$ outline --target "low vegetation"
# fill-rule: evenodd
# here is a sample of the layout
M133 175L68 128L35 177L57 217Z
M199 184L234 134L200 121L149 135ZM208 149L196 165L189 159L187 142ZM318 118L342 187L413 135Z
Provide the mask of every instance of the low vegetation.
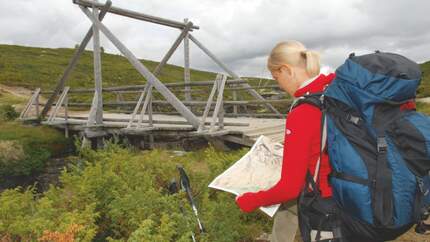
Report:
M428 115L430 115L430 104L428 103L424 103L418 102L417 105L417 111L424 113Z
M181 155L167 150L136 151L110 143L105 149L98 152L82 149L79 157L72 158L74 165L61 175L62 187L52 187L45 193L38 195L31 189L19 188L5 191L0 196L0 234L14 240L33 241L56 237L67 236L72 237L77 241L191 241L191 232L195 233L199 241L250 241L265 231L270 231L270 221L267 216L259 212L248 215L241 213L235 204L233 195L206 188L210 181L218 174L244 154L246 149L229 153L218 152L211 148L197 152ZM193 192L198 205L200 217L207 232L200 235L191 209L183 193L170 195L168 189L169 182L174 178L178 181L177 163L183 165L190 176Z
M421 68L423 72L423 79L421 84L418 90L418 97L430 97L430 61L421 64Z
M47 160L52 157L60 155L66 148L70 142L66 139L62 133L54 129L47 127L34 127L30 125L25 126L20 123L12 121L0 121L0 181L6 177L11 176L29 175L42 170ZM11 116L7 112L5 116Z
M0 84L23 87L34 90L35 88L39 87L44 91L52 90L63 73L70 60L75 50L64 48L55 49L17 46L13 45L0 45ZM102 53L102 67L103 87L107 87L133 85L142 85L146 83L145 79L135 70L124 56L112 54ZM82 55L76 67L69 78L66 84L72 88L94 88L93 60L92 51L85 51ZM183 82L184 70L182 67L171 65L166 65L158 77L163 83L179 82ZM215 79L216 73L196 70L191 70L191 81L206 81ZM207 97L211 87L196 87L197 92L191 94L195 100L201 100L202 96ZM82 101L90 103L92 99L92 94L70 95L70 102ZM141 60L144 65L151 71L160 63L148 60ZM273 80L250 78L249 80L259 80L259 83L255 82L255 85L261 85L274 84ZM116 95L104 93L104 100L116 101ZM132 95L128 94L123 97L130 101L135 101L138 97L137 93ZM174 92L180 99L184 99L184 92L180 90ZM248 99L252 97L244 91L241 98ZM226 96L232 97L231 91L226 91ZM160 98L159 94L153 93Z

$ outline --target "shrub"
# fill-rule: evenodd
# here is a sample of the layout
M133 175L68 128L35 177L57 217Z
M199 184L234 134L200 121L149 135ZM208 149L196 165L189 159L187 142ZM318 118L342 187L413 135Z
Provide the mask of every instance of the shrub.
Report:
M51 187L41 198L33 200L30 192L13 190L2 194L0 198L4 200L14 199L25 208L17 207L2 210L5 216L19 224L27 223L22 213L16 210L29 210L26 206L34 207L43 202L47 208L39 206L37 211L41 214L38 218L42 221L50 214L56 214L59 218L71 212L76 219L65 221L59 227L44 225L30 225L34 234L41 237L44 231L50 235L61 236L70 235L70 226L76 224L84 227L75 235L78 241L87 241L83 239L112 241L190 241L193 232L199 241L250 241L257 236L270 229L270 221L262 213L244 214L236 207L233 195L209 189L207 185L216 175L243 155L245 150L226 153L217 152L212 148L179 156L167 150L136 151L113 144L107 144L105 150L95 151L85 149L80 151L80 157L75 158L79 162L61 175L62 187ZM200 217L206 229L206 234L199 234L195 218L184 193L169 194L167 187L172 178L179 180L176 168L177 163L183 165L187 171L190 178L194 197L198 206ZM29 238L30 229L19 229L15 227L0 227L0 234L9 234L21 238ZM90 219L84 224L80 223L79 218L85 215ZM35 223L37 216L33 216L29 223Z
M94 222L96 217L93 204L86 204L82 210L69 210L57 201L53 200L48 197L44 197L36 199L36 195L33 188L25 190L17 187L16 189L4 191L0 196L0 234L4 237L9 238L13 241L36 241L45 239L49 237L71 235L78 241L91 241L95 234L95 229Z
M46 162L50 157L58 155L69 145L69 141L65 139L62 133L54 129L46 127L40 127L26 126L13 122L0 122L0 180L6 176L13 176L28 175L42 170Z
M0 105L0 121L10 121L14 120L19 117L19 113L17 113L14 107L10 105Z

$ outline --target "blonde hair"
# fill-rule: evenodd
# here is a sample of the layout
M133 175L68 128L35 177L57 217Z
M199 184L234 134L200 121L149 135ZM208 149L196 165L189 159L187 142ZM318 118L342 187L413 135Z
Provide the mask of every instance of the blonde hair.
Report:
M291 40L292 41L281 42L276 45L272 50L269 56L267 64L268 69L272 71L280 68L284 64L288 64L293 66L298 67L304 68L310 77L314 77L320 73L320 56L318 52L307 50L303 44L297 41Z

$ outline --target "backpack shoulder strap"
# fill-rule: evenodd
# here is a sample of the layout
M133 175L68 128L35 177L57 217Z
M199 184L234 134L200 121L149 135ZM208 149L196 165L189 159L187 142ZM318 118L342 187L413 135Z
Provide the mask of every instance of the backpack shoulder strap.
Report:
M321 110L322 114L321 121L321 129L322 127L321 134L320 153L315 169L314 176L312 180L314 183L318 183L318 178L322 156L322 154L324 151L326 145L327 135L327 129L325 113L324 104L324 96L322 92L321 93L317 93L309 94L303 96L297 99L292 105L290 109L290 111L302 104L306 103L316 107ZM309 184L309 181L306 181L307 184ZM310 174L308 170L309 176ZM312 186L309 187L312 188Z
M301 97L296 100L292 105L290 109L290 111L295 108L302 104L306 103L316 107L322 110L323 106L323 101L321 97L323 96L323 93L314 93L312 94L308 94Z

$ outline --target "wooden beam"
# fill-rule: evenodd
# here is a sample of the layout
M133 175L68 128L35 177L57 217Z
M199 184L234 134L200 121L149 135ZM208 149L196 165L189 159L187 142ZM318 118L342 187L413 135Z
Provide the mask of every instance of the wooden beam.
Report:
M90 40L93 34L93 29L91 26L78 48L75 52L72 58L63 74L59 80L53 94L49 98L46 103L41 113L41 118L44 118L51 108L56 96L59 94L64 87L66 81L75 67L80 57L84 51ZM101 8L101 12L99 16L99 20L102 21L104 18L109 8L110 8L113 3L109 0L104 3Z
M19 119L24 119L27 114L31 109L35 102L36 102L38 106L38 100L41 90L40 88L36 88L35 92L33 94L22 111L19 117Z
M189 84L191 82L190 77L190 53L189 42L189 38L188 36L189 34L188 31L184 37L184 43L183 41L184 47L184 79L185 89L184 87L185 95L185 100L188 101L192 101L191 92L190 86L186 85ZM184 19L184 23L186 24L188 23L188 19Z
M221 122L221 119L219 119L219 114L221 110L223 101L223 97L225 84L227 77L226 75L223 75L221 80L217 81L219 82L213 85L217 85L218 95L216 104L214 110L212 120L210 127L210 132L214 132L215 130L215 126L216 120L218 117L218 122Z
M213 98L217 89L217 82L219 81L216 81L214 84L212 89L205 107L203 115L201 119L201 122L197 131L198 132L202 132L206 123L206 119L209 113L213 100ZM218 79L222 78L222 77L219 73L216 78L216 80L220 80Z
M199 81L188 83L187 84L183 82L167 83L163 84L167 87L173 88L177 87L192 86L211 86L215 83L212 79L211 81ZM136 90L140 90L144 89L146 85L129 85L129 86L107 87L102 89L103 92L114 92L119 91ZM69 91L69 93L90 93L94 91L94 89L92 88L82 88L78 89L74 89ZM234 84L247 83L247 81L243 80L228 80L227 79L226 84ZM50 91L41 91L41 94L51 94L54 92Z
M112 7L107 11L114 14L132 18L149 22L162 25L181 29L185 28L185 24L181 22L167 19L149 15L117 7ZM102 8L103 4L95 2L96 1L86 0L73 0L73 3L80 5L80 6L89 7L95 6L97 8ZM192 26L192 29L199 29L199 27L197 26Z
M150 101L152 93L152 89L150 86L149 88L146 95L144 103L142 107L140 115L138 121L137 128L141 128L141 126L143 119L144 115L148 108L148 106L151 100Z
M222 62L211 52L201 43L195 38L194 39L193 35L189 34L189 38L205 53L217 64L232 77L235 79L240 79L240 77L232 71ZM253 89L249 89L248 92L257 99L261 100L265 99L257 92ZM268 109L281 116L280 112L269 103L265 105ZM249 83L245 83L241 85L245 87L250 87Z
M239 101L224 101L224 104L229 105L248 105L252 104L256 105L270 103L270 104L281 103L286 103L287 105L292 103L292 99L282 99L278 100L253 100L245 101L247 100ZM135 105L138 103L135 101L124 101L122 102L106 102L105 101L104 106L124 106ZM200 106L204 106L208 103L205 101L183 101L182 103L185 105ZM92 105L89 103L69 103L69 106L80 107L87 107ZM166 104L170 104L170 102L162 100L153 100L152 103L157 104L163 105Z
M175 41L171 47L163 58L157 66L153 72L154 76L158 76L161 72L162 69L167 62L171 57L180 44L184 38L188 33L188 32L192 26L192 22L188 22L185 27Z
M152 121L155 124L172 124L185 125L189 124L185 121L173 120L158 120L156 119ZM124 118L108 118L104 117L104 121L109 122L128 122L129 120L130 119ZM225 122L225 126L236 126L245 127L249 126L249 123L233 122ZM68 118L72 119L85 120L86 118L87 117L79 116L70 116L69 114ZM62 118L66 119L66 116L57 116L57 118ZM144 123L148 123L151 121L147 120L143 120L142 122ZM208 121L204 123L206 124L210 124L210 122Z
M171 47L160 62L156 67L153 74L157 77L161 72L162 69L171 57L177 48L180 44L184 37L188 32L192 26L192 22L188 23L187 23L185 27L180 34ZM148 84L149 88L147 91L147 96L144 103L138 123L137 127L140 128L141 124L141 120L143 119L144 114L147 110L147 106L149 106L150 116L149 118L152 120L152 85Z
M103 107L102 84L101 62L100 45L100 40L99 31L97 26L93 24L93 49L94 69L95 91L94 95L97 95L96 111L95 122L97 124L102 124L103 122ZM93 17L98 19L99 11L97 8L93 8Z
M69 138L69 134L68 119L69 118L68 111L68 96L66 96L64 102L64 107L65 109L64 113L65 123L65 137L68 138Z
M132 125L134 121L136 115L138 111L144 97L146 93L148 88L149 88L149 85L146 85L144 90L141 94L136 105L135 106L134 110L130 119L128 123L127 128L131 128Z
M150 84L154 86L163 97L195 128L197 129L199 125L199 121L195 115L155 76L141 63L125 45L123 45L109 29L97 19L93 17L89 10L83 7L80 8L84 13L104 34L118 49L129 61L141 75L145 77Z
M51 113L48 119L48 121L53 121L55 118L58 112L63 104L66 97L68 93L69 87L65 87L63 90L62 94L60 96L58 101L55 105L54 111Z

